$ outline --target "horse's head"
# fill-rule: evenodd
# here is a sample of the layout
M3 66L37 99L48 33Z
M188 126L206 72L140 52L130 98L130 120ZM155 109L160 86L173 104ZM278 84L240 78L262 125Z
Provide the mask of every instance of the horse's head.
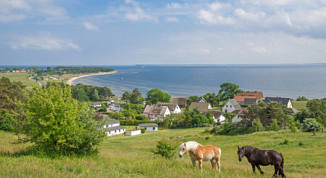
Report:
M186 143L182 143L179 148L180 148L179 156L180 158L185 154L188 152Z
M239 162L240 160L241 162L243 155L244 157L245 151L243 147L239 148L238 146L238 150L237 153L239 157Z

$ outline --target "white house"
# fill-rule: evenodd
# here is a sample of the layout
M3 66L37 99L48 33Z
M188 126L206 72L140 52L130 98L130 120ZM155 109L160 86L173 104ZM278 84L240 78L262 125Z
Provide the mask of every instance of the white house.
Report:
M135 131L126 132L125 135L129 136L140 135L141 134L141 130L133 130Z
M266 97L264 100L264 102L268 103L272 102L276 102L283 103L281 104L288 106L286 107L291 109L293 106L291 101L290 98L273 97Z
M143 115L145 115L149 118L153 120L161 119L167 116L168 115L172 114L171 113L168 107L167 106L151 105L147 105L144 110Z
M155 105L162 106L167 106L171 114L181 114L181 110L179 106L177 104L167 103L158 103Z
M223 115L223 112L222 112L218 110L210 110L210 111L215 122L216 123L225 123L226 119Z
M226 113L229 112L239 111L241 110L241 106L237 103L235 99L229 99L229 101L223 106L222 111Z
M145 128L145 132L157 132L158 130L158 125L154 123L142 123L144 124L139 124L139 129Z
M104 125L104 127L106 131L105 131L108 137L109 136L115 135L122 134L126 131L126 128L120 126L120 122L115 119L110 119L109 121L108 119Z

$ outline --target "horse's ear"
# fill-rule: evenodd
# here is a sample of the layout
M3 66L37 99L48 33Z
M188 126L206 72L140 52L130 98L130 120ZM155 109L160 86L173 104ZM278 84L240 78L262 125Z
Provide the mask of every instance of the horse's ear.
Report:
M184 143L184 146L186 146L186 143Z

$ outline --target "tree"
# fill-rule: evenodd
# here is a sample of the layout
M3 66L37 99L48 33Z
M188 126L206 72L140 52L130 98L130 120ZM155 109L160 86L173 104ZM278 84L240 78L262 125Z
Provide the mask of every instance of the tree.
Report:
M309 132L314 131L320 131L323 127L324 126L315 120L317 119L311 118L307 118L303 121L302 128L302 129Z
M236 115L235 113L226 112L228 113L224 113L223 115L229 123L230 122L231 122L233 117L237 116Z
M228 82L224 83L223 82L220 86L220 89L218 94L220 98L221 101L225 101L229 99L233 99L235 95L243 91L241 90L240 90L238 85Z
M204 95L204 98L210 102L210 104L214 105L218 105L219 103L219 98L217 94L213 93L208 93Z
M298 101L309 101L307 100L309 99L304 96L300 96L295 100Z
M159 102L163 102L168 103L170 102L171 97L168 93L161 90L162 89L155 88L150 90L147 93L147 97L146 99L148 103L155 104Z
M161 156L167 159L170 159L175 155L176 151L176 146L172 144L169 140L162 138L164 139L160 140L156 146L156 148L154 151L153 150L154 154L162 155Z
M22 111L26 119L22 124L22 132L26 137L24 141L33 143L37 149L47 153L72 154L87 154L96 150L95 146L101 142L105 135L102 125L95 121L92 117L92 112L89 108L89 106L84 103L80 103L71 96L71 86L62 86L59 84L54 84L46 88L38 87L33 89L31 95L26 95L26 102L19 102L18 104Z
M89 101L89 99L87 95L86 94L85 90L81 87L73 87L72 90L72 94L73 98L74 98L81 102L85 101Z
M187 98L187 103L189 104L193 102L197 102L199 99L199 97L194 95L190 96Z
M100 100L99 93L98 95L98 90L97 89L93 89L93 90L92 94L90 98L92 99L90 100L96 101Z
M136 89L135 89L131 92L130 93L128 92L123 93L122 98L124 100L133 104L142 104L144 100L144 98L143 98L141 93L139 91L137 87Z

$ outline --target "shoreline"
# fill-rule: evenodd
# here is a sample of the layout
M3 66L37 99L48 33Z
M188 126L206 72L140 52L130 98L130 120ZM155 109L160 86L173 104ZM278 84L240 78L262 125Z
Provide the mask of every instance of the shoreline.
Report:
M113 71L108 72L104 72L89 74L83 75L71 78L67 80L66 84L71 85L73 85L73 82L77 79L85 77L99 75L114 74L118 72L119 71L115 70Z

